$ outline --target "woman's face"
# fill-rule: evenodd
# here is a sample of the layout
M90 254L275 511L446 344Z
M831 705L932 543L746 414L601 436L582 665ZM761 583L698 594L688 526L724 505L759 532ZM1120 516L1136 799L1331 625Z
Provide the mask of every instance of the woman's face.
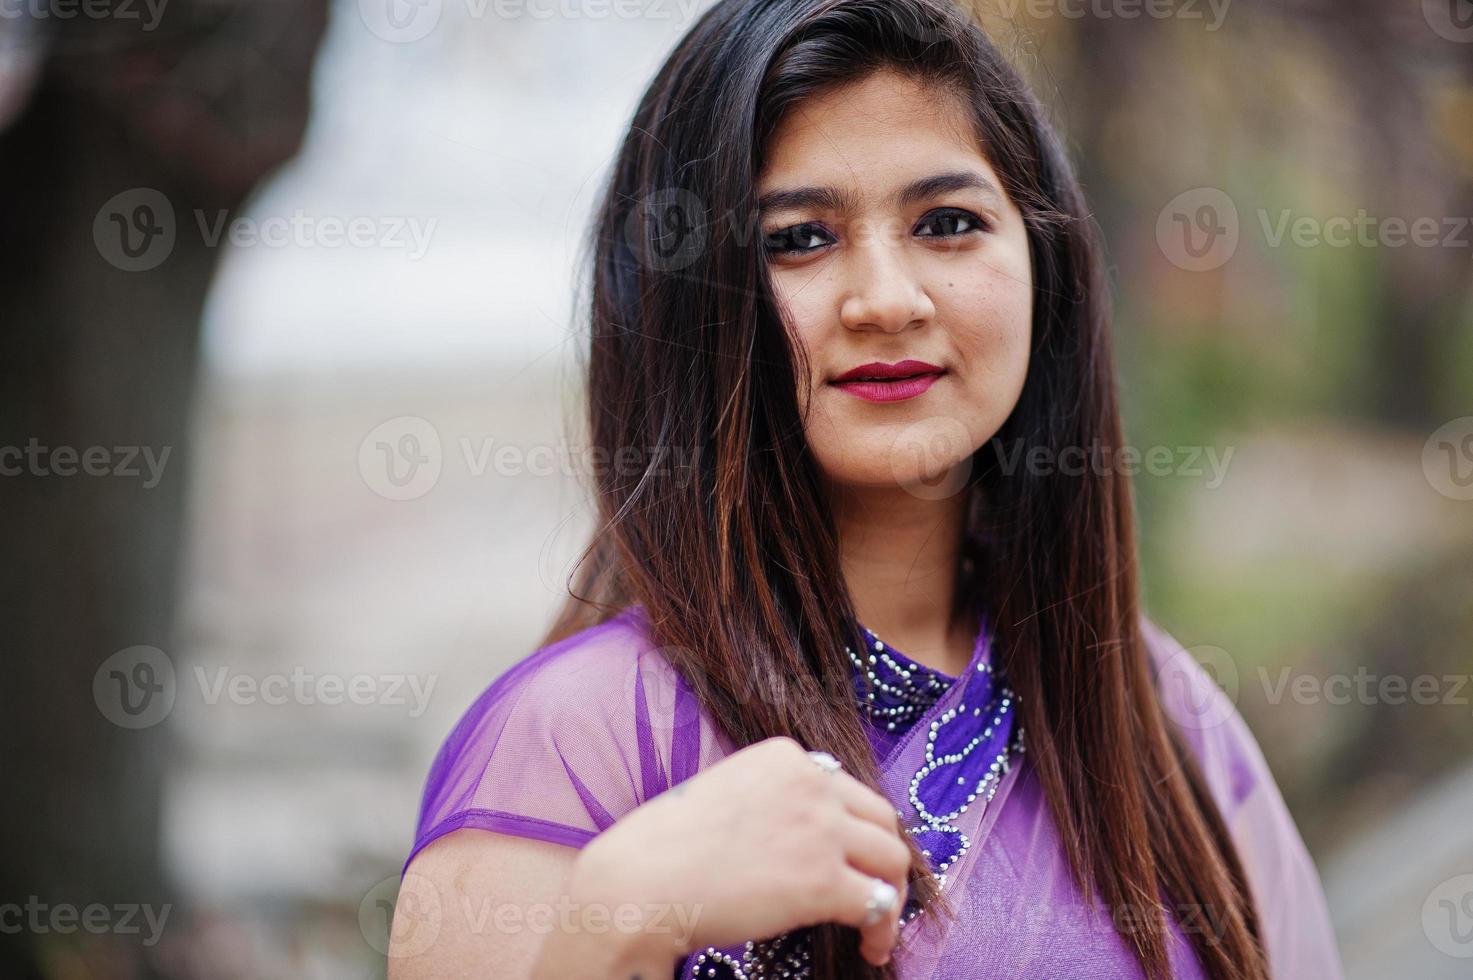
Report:
M953 494L967 477L970 455L996 433L1016 404L1028 366L1033 301L1029 248L1022 217L979 147L965 106L955 95L883 70L852 84L808 99L791 110L773 135L759 182L760 220L771 276L790 333L807 352L809 408L804 424L808 443L827 479L849 487L905 486L926 497ZM887 373L901 378L865 382L851 379Z

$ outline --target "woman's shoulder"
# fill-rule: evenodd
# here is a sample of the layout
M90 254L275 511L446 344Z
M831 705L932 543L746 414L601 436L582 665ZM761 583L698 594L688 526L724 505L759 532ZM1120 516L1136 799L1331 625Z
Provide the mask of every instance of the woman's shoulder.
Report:
M1149 618L1142 616L1142 635L1152 663L1158 697L1168 722L1176 728L1193 752L1211 792L1225 818L1229 819L1260 784L1273 781L1260 747L1236 705L1239 679L1236 663L1224 650L1209 646L1186 648L1172 635Z
M1256 905L1260 928L1273 977L1342 977L1342 973L1325 901L1315 867L1258 744L1235 704L1240 682L1236 661L1223 649L1207 646L1187 649L1162 628L1143 618L1143 633L1152 661L1162 707L1196 756L1210 792L1229 826Z
M563 710L571 706L573 697L585 705L618 699L619 694L627 688L632 692L633 677L638 673L673 687L680 679L654 639L642 606L629 605L613 616L540 647L523 656L489 685L485 694L527 698L534 695L548 695L553 707Z
M425 782L414 853L442 834L467 826L580 847L624 814L731 751L730 743L702 710L692 688L655 641L642 608L632 605L609 619L531 651L490 683L468 708L440 746Z

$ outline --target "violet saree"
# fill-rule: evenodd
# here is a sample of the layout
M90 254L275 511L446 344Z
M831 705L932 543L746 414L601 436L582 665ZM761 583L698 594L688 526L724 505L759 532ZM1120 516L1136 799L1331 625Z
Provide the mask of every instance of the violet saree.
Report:
M985 618L966 672L954 678L929 670L876 640L874 650L850 651L884 791L927 854L956 915L908 914L895 955L898 976L907 980L1143 978L1123 933L1144 911L1087 904L1076 886L1029 757L1006 679L993 671ZM579 848L636 807L731 753L735 748L651 639L641 608L633 605L611 620L536 651L489 685L447 737L429 772L410 860L430 842L454 830L471 827ZM1335 980L1342 972L1317 874L1257 744L1228 697L1171 637L1146 620L1144 627L1164 708L1190 746L1240 851L1259 914L1273 978ZM696 953L674 968L676 978L800 978L807 975L807 951L801 932ZM1218 929L1209 910L1169 906L1172 976L1185 980L1204 977L1188 939L1191 931ZM884 707L900 676L934 700L908 708ZM878 671L880 700L863 701L877 687L861 675Z

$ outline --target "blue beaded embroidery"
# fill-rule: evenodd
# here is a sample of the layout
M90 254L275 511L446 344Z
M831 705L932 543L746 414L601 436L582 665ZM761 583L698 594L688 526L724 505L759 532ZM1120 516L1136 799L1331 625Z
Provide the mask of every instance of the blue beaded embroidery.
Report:
M919 821L906 830L915 836L940 883L945 886L947 870L965 855L973 842L952 822L976 802L990 803L1015 754L1023 751L1022 729L1015 724L1016 697L985 660L970 672L959 702L930 724L923 764L909 783L908 797ZM956 680L903 656L865 628L869 649L863 657L845 648L855 669L856 691L871 723L884 725L888 733L904 733L955 684ZM711 947L693 956L681 980L767 980L778 977L800 980L811 976L810 948L806 934L788 933L767 941L746 943L739 956ZM902 924L914 919L921 907L911 898L902 913Z
M978 664L958 702L929 725L924 763L909 782L908 798L920 822L908 830L919 839L943 885L947 869L964 855L972 843L952 822L978 800L990 802L1003 776L1009 771L1011 753L1022 748L1014 738L1014 693L1004 684L996 683L991 664L984 662Z
M952 822L979 798L988 803L1009 767L1011 752L1021 751L1021 738L1014 739L1014 693L998 680L991 664L983 659L970 674L959 702L930 724L923 764L909 783L908 797L920 822L907 829L917 840L943 885L947 869L965 854L972 842ZM856 687L871 724L884 724L887 732L904 732L954 685L954 679L906 657L863 628L872 651L862 658L849 648L845 650L856 669Z
M855 687L871 723L884 725L887 732L893 733L906 731L915 720L939 700L953 684L953 679L914 661L891 649L868 628L864 628L867 644L866 652L862 655L846 646L846 653L855 669Z
M682 980L801 980L811 977L811 952L807 933L787 933L763 942L746 942L739 958L710 946L693 958Z

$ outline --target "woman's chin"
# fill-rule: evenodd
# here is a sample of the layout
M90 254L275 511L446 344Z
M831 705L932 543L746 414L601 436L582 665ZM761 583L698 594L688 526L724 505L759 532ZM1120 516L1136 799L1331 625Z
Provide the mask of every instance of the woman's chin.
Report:
M824 466L827 478L839 486L856 491L871 493L890 491L903 492L920 499L933 500L949 498L963 492L970 474L970 457L947 461L938 466L934 461L924 461L929 465L922 465L912 454L889 454L882 451L861 461L845 461L852 465Z

